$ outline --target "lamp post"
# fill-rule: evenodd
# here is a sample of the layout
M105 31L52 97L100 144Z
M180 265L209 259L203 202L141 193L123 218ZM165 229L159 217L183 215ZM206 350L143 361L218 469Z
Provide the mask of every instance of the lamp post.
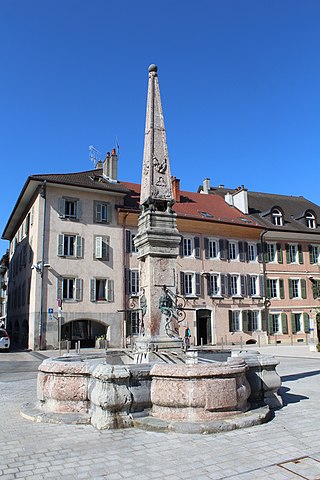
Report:
M50 264L46 264L42 261L35 264L31 265L31 269L34 269L40 276L40 306L39 311L40 309L39 316L39 349L42 350L43 325L43 294L44 272L45 268L50 268Z

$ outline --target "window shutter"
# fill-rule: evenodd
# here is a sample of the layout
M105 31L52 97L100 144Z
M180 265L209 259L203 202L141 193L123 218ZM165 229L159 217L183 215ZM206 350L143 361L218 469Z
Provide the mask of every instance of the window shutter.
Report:
M82 299L82 283L83 285L82 279L78 278L76 278L75 281L75 298L77 301L81 301Z
M306 312L303 313L304 330L305 333L309 333L310 331L310 325L309 314Z
M79 200L78 199L75 203L75 217L78 221L82 216L82 202Z
M58 213L59 217L64 218L65 218L65 199L63 198L59 198L58 201Z
M96 236L95 239L95 258L97 259L101 259L102 257L102 244L103 240L102 236Z
M209 239L205 237L204 240L204 247L205 259L208 259L209 257Z
M92 278L90 280L90 301L95 302L96 300L96 279Z
M289 298L292 299L293 297L293 291L292 280L290 279L288 280L289 288Z
M219 245L220 259L222 260L226 260L227 258L226 245L226 241L223 239L219 239Z
M63 278L59 277L57 279L57 290L56 295L57 293L57 299L62 299L62 279Z
M194 237L194 242L195 254L195 258L200 258L200 238L198 237Z
M264 261L266 263L270 262L269 252L268 248L268 244L267 243L263 243L263 247Z
M264 275L259 275L259 293L261 297L264 297L265 295L265 282Z
M59 234L58 236L57 247L57 255L59 256L63 256L64 236L63 234Z
M199 296L201 295L201 277L199 273L196 273L195 276L196 295Z
M270 279L267 279L266 290L266 296L269 300L271 297L271 284Z
M183 257L184 255L183 245L184 241L183 236L181 236L181 240L179 246L179 253L180 257Z
M243 242L244 250L244 261L249 261L248 246L248 242Z
M285 298L284 291L284 281L283 279L279 279L279 285L280 295L280 299L284 299Z
M76 257L81 258L79 257L83 257L83 239L82 237L77 235L76 238Z
M315 262L314 263L313 249L312 245L310 245L308 246L309 252L309 258L310 264L314 264Z
M304 263L303 260L303 256L302 245L300 244L298 244L298 250L299 264L303 264Z
M106 297L109 302L114 302L114 280L108 279L107 284L107 295Z
M232 332L233 330L232 314L232 312L233 311L229 310L229 332Z
M112 204L107 204L107 222L110 223L112 222L112 212L113 208Z
M307 298L306 291L306 281L305 279L301 279L300 281L301 289L301 295L302 299L306 299Z
M277 260L279 264L282 264L283 263L283 259L282 248L280 243L278 243L276 244L277 254Z
M126 230L125 233L125 249L126 253L130 253L131 251L131 232L128 230Z
M227 240L224 241L225 247L225 258L226 260L229 259L229 241Z
M247 287L246 276L244 275L240 275L241 290L241 294L244 298L245 297L248 295L247 291Z
M103 237L102 242L102 258L107 261L109 261L109 253L110 249L109 244L110 238L108 237Z
M249 329L249 318L248 314L249 312L247 310L243 310L242 313L242 330L244 333L248 333Z
M221 291L221 295L224 296L226 295L226 281L225 274L220 274L220 279Z
M283 334L288 334L288 328L287 317L286 313L281 313L281 317L282 331Z
M127 268L125 268L125 294L129 295L131 292L131 277L130 270Z
M208 296L211 296L212 294L212 289L211 276L209 275L208 274L206 278L207 282L207 292Z
M268 330L270 335L273 335L274 333L274 327L272 319L272 315L270 313L268 316Z
M225 286L226 294L229 296L231 296L231 287L230 274L226 274L225 277Z
M249 273L246 277L247 291L247 295L250 296L252 295L251 286L250 276Z
M257 243L257 252L258 262L261 263L263 262L263 254L262 247L261 243Z
M285 247L286 251L286 261L288 264L292 262L290 262L290 257L289 246L287 243Z
M296 332L296 330L295 317L293 313L291 315L291 322L292 334L295 334Z
M261 310L261 325L262 331L267 332L267 327L266 314L265 310Z
M102 222L102 204L100 203L95 203L95 221L98 222Z
M313 297L314 299L318 298L318 283L317 281L313 281L312 285L313 293Z
M245 260L245 259L244 242L240 241L238 242L239 254L239 258L240 262L244 262Z
M180 294L183 295L185 294L184 283L184 272L180 272Z

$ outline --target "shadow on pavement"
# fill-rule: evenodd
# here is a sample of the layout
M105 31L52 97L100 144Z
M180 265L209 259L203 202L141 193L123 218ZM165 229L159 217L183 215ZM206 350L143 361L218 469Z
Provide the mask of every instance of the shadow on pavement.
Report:
M284 407L288 405L288 404L299 403L300 401L309 399L310 398L306 396L289 393L290 392L290 388L289 388L282 386L279 391L279 393L282 398Z
M311 377L312 376L318 375L320 374L320 370L315 370L317 371L305 372L298 374L286 375L281 377L282 382L293 381L303 378Z

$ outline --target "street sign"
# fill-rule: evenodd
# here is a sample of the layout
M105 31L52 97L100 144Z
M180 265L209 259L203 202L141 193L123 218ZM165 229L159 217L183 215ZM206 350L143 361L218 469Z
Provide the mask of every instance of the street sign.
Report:
M48 321L53 321L54 319L54 312L53 308L48 308Z

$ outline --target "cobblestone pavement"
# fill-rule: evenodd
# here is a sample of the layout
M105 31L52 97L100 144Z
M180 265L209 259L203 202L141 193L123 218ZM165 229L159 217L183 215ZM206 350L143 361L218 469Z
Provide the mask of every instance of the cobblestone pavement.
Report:
M234 431L209 435L167 434L141 431L136 429L99 431L90 426L60 425L37 423L26 420L19 415L19 407L26 402L34 402L36 395L36 373L30 378L0 383L1 426L0 431L0 479L5 480L18 478L35 480L50 479L105 479L110 480L133 479L144 480L155 479L178 480L197 479L261 480L302 479L315 480L320 478L320 354L309 354L307 349L292 348L285 356L281 356L281 346L275 350L281 362L277 369L283 380L281 391L285 404L283 409L276 411L273 420L266 424Z

